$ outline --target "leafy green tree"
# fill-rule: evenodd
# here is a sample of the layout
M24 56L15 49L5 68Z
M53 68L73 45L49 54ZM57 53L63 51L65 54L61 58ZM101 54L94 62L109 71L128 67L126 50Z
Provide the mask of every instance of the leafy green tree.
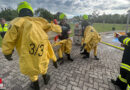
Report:
M52 21L54 18L53 14L52 14L47 10L42 8L39 8L35 11L35 15L38 16L42 17L48 20L48 21Z
M17 10L11 9L2 9L2 11L0 13L0 18L4 18L8 21L9 21L17 17L18 17L18 15Z

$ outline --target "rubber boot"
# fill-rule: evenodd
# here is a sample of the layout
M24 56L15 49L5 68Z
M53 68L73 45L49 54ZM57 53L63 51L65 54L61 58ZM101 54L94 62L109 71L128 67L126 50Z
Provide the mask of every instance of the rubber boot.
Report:
M31 88L34 90L40 90L39 85L39 84L38 80L34 82L31 82Z
M67 55L67 59L70 61L74 61L73 60L70 55L71 54L66 54Z
M113 79L111 79L111 81L114 85L118 85L118 83Z
M60 65L64 63L64 59L62 58L60 58L56 61L58 61Z
M87 53L85 49L82 53L79 54L84 55Z
M95 55L95 60L99 60L100 59L96 56Z
M84 58L82 59L86 59L90 57L90 53L86 52L86 55L82 57Z
M126 90L127 84L126 84L122 82L117 78L117 80L116 81L112 79L111 80L112 83L117 86L122 90Z
M60 63L61 66L64 62L64 59L62 59Z
M58 57L57 62L61 62L59 61L63 60L63 58L59 58Z
M50 79L50 75L46 74L42 76L44 81L44 84L47 85Z

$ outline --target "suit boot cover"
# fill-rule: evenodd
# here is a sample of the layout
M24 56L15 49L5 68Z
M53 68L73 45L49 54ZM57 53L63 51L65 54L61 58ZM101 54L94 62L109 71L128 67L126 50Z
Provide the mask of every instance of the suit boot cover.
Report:
M121 81L120 80L118 77L116 81L112 79L111 80L112 83L117 86L122 90L126 90L127 86L127 84Z
M84 58L82 59L86 59L90 57L90 53L86 52L86 55L82 57Z
M34 90L40 90L39 85L39 84L38 80L34 82L31 82L31 88Z
M56 61L58 61L60 65L64 63L64 59L62 58L60 58Z
M58 57L57 62L61 62L63 59L64 58L59 58Z
M74 61L73 60L70 55L71 54L66 54L67 55L67 59L70 61Z
M99 60L100 59L96 56L95 55L95 60Z
M85 49L82 53L79 54L84 55L87 53Z
M46 74L42 76L44 81L44 84L47 85L50 80L50 75Z

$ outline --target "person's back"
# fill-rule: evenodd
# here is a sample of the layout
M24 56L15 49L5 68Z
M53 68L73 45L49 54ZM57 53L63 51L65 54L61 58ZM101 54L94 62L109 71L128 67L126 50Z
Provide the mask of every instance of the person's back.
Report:
M96 45L100 42L101 38L98 33L95 29L95 28L91 26L87 26L84 33L84 36L86 44L88 44L91 48L95 48L93 47L98 46Z
M48 84L48 82L50 79L50 75L47 74L48 66L50 58L52 61L53 59L53 63L56 68L57 68L56 60L57 62L57 60L51 45L48 39L47 31L52 31L61 32L61 29L59 25L48 23L48 21L42 18L38 17L32 17L33 15L32 6L31 8L30 4L24 1L25 2L21 2L18 7L18 12L20 17L16 18L10 23L10 27L3 40L2 45L2 51L6 59L10 61L11 60L13 59L11 58L13 50L16 46L16 50L18 51L20 61L20 69L21 73L26 75L30 78L31 82L31 87L36 90L40 90L39 89L38 75L41 74L44 80L44 84Z
M18 36L16 42L16 48L20 46L19 45L21 46L19 47L23 47L21 45L23 45L23 43L27 42L26 40L30 38L32 38L32 40L35 40L35 38L37 42L41 42L43 39L46 40L48 39L48 37L43 29L46 29L44 28L46 27L42 28L44 27L42 26L46 26L47 21L45 19L37 17L21 17L17 18L12 21L11 20L11 24L10 22L11 26L14 26L11 28L16 27L17 27ZM19 48L18 49L19 54L21 51L20 49L22 48ZM15 30L12 31L15 32ZM37 39L40 38L42 39ZM3 41L4 43L4 40Z

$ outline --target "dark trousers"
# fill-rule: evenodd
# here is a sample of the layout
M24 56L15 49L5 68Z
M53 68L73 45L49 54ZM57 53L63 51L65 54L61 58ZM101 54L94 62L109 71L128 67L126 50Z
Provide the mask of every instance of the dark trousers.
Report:
M128 83L130 86L130 71L126 70L127 69L120 68L120 75L117 79L116 81L118 86L122 89L120 90L126 90ZM123 80L120 80L122 79L120 78L127 80L127 84L126 82L123 82ZM120 77L121 75L121 78Z
M6 32L1 32L0 34L2 38L3 39L5 35Z

